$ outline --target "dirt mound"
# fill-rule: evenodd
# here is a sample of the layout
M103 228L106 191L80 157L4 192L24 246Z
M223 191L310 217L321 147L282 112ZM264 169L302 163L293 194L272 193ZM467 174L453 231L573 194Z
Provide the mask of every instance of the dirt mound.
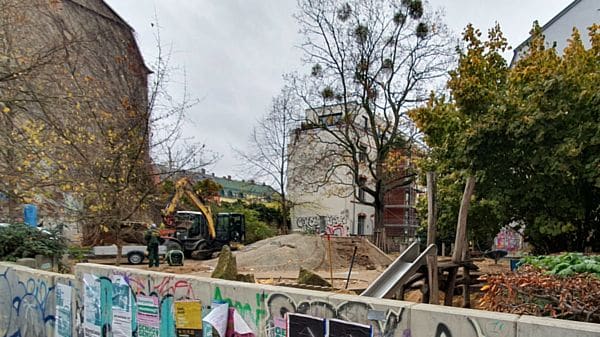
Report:
M359 237L330 237L331 243L333 269L347 269L350 265L354 249L354 247L358 247L355 258L354 268L361 267L376 269L385 269L393 260L387 255L367 240ZM320 269L329 269L329 256L327 255ZM322 237L323 244L327 252L329 251L329 243L327 237Z
M262 240L247 246L238 251L234 252L239 270L247 272L266 271L297 271L302 267L309 270L329 270L329 258L327 254L329 243L325 237L296 233L294 234L284 235ZM354 247L358 246L354 268L372 268L383 269L392 262L390 258L366 240L352 237L331 237L333 269L347 269L350 264ZM216 259L205 262L211 266L216 265Z

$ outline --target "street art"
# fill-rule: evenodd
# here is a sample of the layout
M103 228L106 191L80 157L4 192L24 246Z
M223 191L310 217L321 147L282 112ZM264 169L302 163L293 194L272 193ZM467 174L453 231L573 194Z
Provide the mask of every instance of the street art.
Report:
M248 322L255 331L259 328L261 323L267 316L264 301L268 296L264 293L255 293L255 303L242 302L231 298L224 297L220 288L216 286L213 297L213 301L220 303L228 303L230 307L235 308L245 321Z
M496 249L500 249L512 252L518 251L522 246L522 236L517 232L513 229L509 227L503 227L500 231L496 236L494 240L495 245Z
M338 306L334 306L327 302L317 300L311 301L304 300L297 303L290 297L285 294L276 293L270 295L267 299L268 316L267 321L267 333L270 337L274 337L275 325L274 323L276 319L284 319L286 313L297 313L304 314L316 317L340 319L340 320L373 326L373 336L389 337L393 337L401 321L405 309L403 308L396 312L392 310L388 310L384 314L384 320L369 320L369 312L375 310L370 304L359 302L350 301L342 303Z
M28 277L29 278L22 278L11 268L6 268L0 276L0 336L4 337L21 336L52 336L54 332L55 310L55 297L54 293L55 289L52 284L47 284L45 280Z
M335 224L337 225L328 225L325 230L325 234L335 236L347 236L348 234L346 226L339 224Z
M327 215L323 216L314 216L300 217L296 218L296 226L300 229L305 232L312 233L321 233L326 231L328 226L332 226L331 231L336 227L342 226L340 227L344 228L348 223L348 217L345 215Z

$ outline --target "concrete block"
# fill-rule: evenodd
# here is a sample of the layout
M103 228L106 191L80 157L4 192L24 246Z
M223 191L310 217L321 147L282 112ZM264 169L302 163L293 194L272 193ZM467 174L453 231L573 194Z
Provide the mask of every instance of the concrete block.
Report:
M425 304L418 304L411 307L410 329L412 336L479 337L487 336L512 337L517 337L517 325L518 315L459 308L444 306Z
M52 258L44 255L39 254L35 256L37 267L37 268L43 270L48 271L52 271L54 266L54 263Z
M407 335L410 330L411 313L410 309L416 303L360 296L336 294L329 297L329 301L336 307L336 318L343 320L362 324L371 325L373 330L373 336L401 337Z
M564 320L544 317L527 316L523 314L517 322L517 336L522 337L561 337L565 336L574 337L596 337L600 336L600 324L588 323Z
M19 258L21 259L17 259L16 264L27 267L32 268L36 268L37 266L37 264L36 259L32 258Z

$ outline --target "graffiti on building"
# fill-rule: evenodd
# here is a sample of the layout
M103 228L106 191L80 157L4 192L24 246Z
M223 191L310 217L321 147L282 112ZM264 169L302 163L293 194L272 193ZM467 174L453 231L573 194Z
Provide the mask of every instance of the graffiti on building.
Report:
M327 225L326 229L324 234L328 235L337 236L348 236L348 231L346 226L341 224L338 224L334 225Z
M384 315L384 320L369 320L369 312L374 310L372 305L360 302L348 301L335 306L327 302L316 300L309 301L303 300L296 303L292 298L285 294L279 293L275 293L270 295L267 299L267 304L268 314L266 327L267 333L270 337L274 336L274 324L275 320L284 318L286 313L299 313L317 317L328 318L334 318L350 322L373 326L373 336L393 337L401 321L405 309L402 308L397 311L387 310Z
M15 336L46 336L53 335L53 331L55 318L54 314L55 310L54 303L54 287L52 283L44 280L30 277L21 279L12 268L6 268L0 276L0 336L4 337Z
M344 226L348 224L348 217L343 214L339 215L329 215L319 216L321 215L301 217L296 218L296 226L300 229L305 232L314 233L324 233L327 229L328 225L333 227L338 226L346 227Z

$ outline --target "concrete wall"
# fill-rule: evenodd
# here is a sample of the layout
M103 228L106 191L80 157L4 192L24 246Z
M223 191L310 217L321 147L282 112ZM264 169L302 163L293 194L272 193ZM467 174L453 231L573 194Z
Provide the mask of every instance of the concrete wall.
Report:
M600 324L594 324L438 306L306 290L235 282L190 276L143 271L135 269L89 264L77 264L75 278L40 271L12 265L0 264L0 336L53 336L55 316L54 303L54 284L59 283L75 283L73 318L79 323L83 321L82 280L85 275L92 275L100 281L102 295L98 301L102 314L102 325L111 326L110 314L113 303L106 303L112 296L111 280L119 276L127 282L134 300L141 295L157 295L161 309L160 336L174 336L173 303L180 300L200 300L205 311L214 300L227 302L238 311L257 336L266 337L282 336L281 331L276 335L274 324L284 318L286 313L301 313L316 317L335 318L350 322L366 324L372 327L373 337L442 337L453 337L574 336L588 337L600 335ZM80 324L74 327L74 336L84 336ZM132 327L135 331L136 323L132 320Z
M54 336L54 330L56 318L56 283L72 286L75 281L74 275L65 275L43 271L8 263L0 263L0 337ZM73 295L69 300L74 309L76 302ZM70 320L73 321L75 310L72 310Z

